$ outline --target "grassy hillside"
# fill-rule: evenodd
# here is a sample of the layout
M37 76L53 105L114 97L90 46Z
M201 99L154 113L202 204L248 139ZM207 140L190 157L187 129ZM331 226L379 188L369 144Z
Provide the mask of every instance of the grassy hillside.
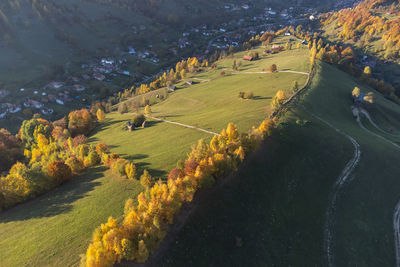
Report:
M347 95L350 89L357 85L351 77L342 73L329 65L323 64L319 70L319 74L313 83L308 95L304 97L303 102L308 109L322 117L357 140L361 147L361 160L354 174L354 180L347 186L338 205L337 234L335 246L337 255L336 260L337 265L355 264L370 266L382 265L389 266L394 265L395 256L392 219L395 206L399 199L398 191L400 168L397 163L400 151L390 144L362 130L353 118L349 106L349 99ZM400 107L392 105L389 101L382 98L378 104L391 107L393 113L386 113L385 116L397 121L400 114Z
M352 77L323 62L317 68L315 77L300 102L305 108L294 104L281 120L282 133L279 138L279 146L265 145L262 152L250 160L229 185L210 193L189 218L188 222L172 242L173 245L148 265L155 266L165 262L169 266L185 266L188 262L194 266L218 266L223 264L287 266L320 266L326 264L326 252L323 247L326 212L335 182L354 152L351 143L311 115L315 114L345 133L353 137L360 145L361 159L355 170L350 174L349 181L342 186L338 193L333 234L333 258L336 266L395 266L393 222L394 209L399 199L400 169L397 163L400 151L392 145L374 136L360 128L352 114L349 93L356 85L367 91L373 90L356 83ZM375 109L380 110L386 108L393 111L378 115L371 112L378 122L384 124L379 118L383 116L391 121L398 121L400 108L379 95ZM302 127L304 119L310 122Z
M150 262L149 266L211 266L229 265L234 266L321 266L324 215L330 189L341 169L349 158L352 152L350 143L328 127L301 111L295 110L285 115L281 122L281 132L272 143L264 144L259 152L250 158L230 182L208 194L198 206L176 238L162 256ZM305 126L296 120L309 121Z
M125 200L129 197L135 198L142 189L138 183L114 177L111 172L98 168L87 172L57 189L34 200L11 209L0 214L0 249L0 258L0 262L7 266L31 265L35 266L78 265L79 255L85 252L93 230L106 220L108 216L117 217L122 214ZM180 84L177 90L169 95L166 101L153 106L154 116L160 116L172 121L182 122L210 130L219 131L231 121L237 123L240 131L244 132L264 119L268 112L267 108L272 97L279 88L289 92L294 80L297 80L300 86L306 81L307 75L294 73L236 74L220 76L221 70L231 68L232 58L219 61L219 69L204 73L200 73L190 79L210 79L208 82L194 84L189 89ZM124 131L124 125L134 115L113 113L107 115L106 121L97 128L88 141L95 143L104 142L110 146L111 151L133 160L138 167L139 175L146 167L154 177L165 177L170 169L190 151L190 146L201 138L209 141L213 135L196 130L157 121L149 121L145 129L138 129L133 132ZM303 48L289 51L244 64L241 72L266 68L273 62L278 64L278 68L289 68L295 71L304 71L308 69L308 50ZM253 100L240 100L237 92L242 90L252 90L257 97ZM239 53L237 59L243 56ZM218 107L224 104L224 108Z
M249 72L259 72L278 62L278 69L288 69L301 72L309 69L308 52L306 48L301 48L283 52L273 56L264 56L258 61L244 63L235 75L232 71L232 64L234 59L240 61L244 53L238 53L232 58L227 58L218 62L218 69L199 73L187 78L193 80L194 84L190 86L183 82L177 85L177 90L169 95L166 100L152 106L152 116L180 123L219 133L230 122L235 123L241 132L245 132L253 126L258 124L271 112L269 106L271 99L279 89L291 94L294 80L298 82L301 87L306 81L308 75L293 73L269 73L261 74ZM132 158L138 162L150 163L147 168L167 171L190 149L190 145L184 145L193 143L200 138L210 140L212 135L163 122L150 121L147 128L138 130L132 133L123 129L127 121L133 117L133 113L123 114L111 113L105 124L89 140L94 142L101 141L110 145L112 151ZM251 100L243 100L238 97L238 92L252 90L255 97ZM221 71L225 71L226 75L220 76ZM253 50L261 53L262 48ZM137 97L126 102L136 101ZM182 145L186 150L180 150Z

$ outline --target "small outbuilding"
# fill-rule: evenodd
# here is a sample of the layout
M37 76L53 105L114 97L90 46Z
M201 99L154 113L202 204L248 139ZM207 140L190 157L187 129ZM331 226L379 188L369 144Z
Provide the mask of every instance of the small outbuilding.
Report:
M253 61L253 57L251 56L245 55L244 57L243 55L243 60L249 61Z

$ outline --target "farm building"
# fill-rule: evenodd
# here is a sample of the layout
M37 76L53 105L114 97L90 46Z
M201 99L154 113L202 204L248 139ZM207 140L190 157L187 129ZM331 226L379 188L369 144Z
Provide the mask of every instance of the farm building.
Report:
M253 57L251 56L245 55L244 57L243 55L243 60L250 61L254 60L253 59Z

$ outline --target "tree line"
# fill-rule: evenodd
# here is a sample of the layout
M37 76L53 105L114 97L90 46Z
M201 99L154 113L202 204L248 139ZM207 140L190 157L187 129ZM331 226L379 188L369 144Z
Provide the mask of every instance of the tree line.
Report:
M174 217L183 205L192 201L195 194L200 189L212 186L216 180L221 179L237 169L240 164L249 153L256 150L264 139L271 137L276 129L276 120L266 119L257 127L252 128L249 133L240 135L235 125L229 123L226 129L222 130L221 134L213 138L208 145L202 139L192 149L186 160L171 171L168 178L168 182L164 183L159 179L156 183L146 172L141 176L141 184L146 188L137 198L137 203L132 198L126 201L123 218L120 222L111 217L94 232L92 241L81 261L83 266L110 266L122 260L133 260L137 262L145 262L151 253L155 251L165 236L170 226L173 222Z
M101 163L105 166L112 169L114 173L132 179L136 179L136 167L132 162L122 159L116 154L109 153L108 147L105 143L88 144L86 136L93 130L98 122L104 121L105 117L104 109L100 108L101 104L92 105L91 111L84 109L72 111L69 115L53 123L39 117L24 121L17 135L13 136L6 130L0 129L0 162L6 164L1 166L3 171L10 167L8 173L0 178L0 210L6 209L44 193L69 180L86 169Z

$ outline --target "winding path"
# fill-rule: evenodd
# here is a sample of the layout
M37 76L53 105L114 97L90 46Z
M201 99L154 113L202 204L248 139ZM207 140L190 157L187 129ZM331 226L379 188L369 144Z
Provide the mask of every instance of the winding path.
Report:
M231 73L235 75L244 74L273 74L273 72L267 71L261 71L257 72L233 72ZM281 70L274 73L291 73L303 75L309 76L310 74L306 72L302 72L287 70Z
M365 114L362 109L353 107L352 106L353 114L357 115L356 116L356 120L359 125L363 130L376 137L389 143L395 147L399 149L400 149L400 145L399 145L384 137L371 131L364 126L361 121L359 114L361 113L365 115ZM383 131L368 117L370 116L365 116L370 119L369 120L373 126L379 130Z
M359 114L362 113L376 129L384 133L386 133L386 131L382 130L379 126L374 123L366 110L359 108L352 107L353 111L353 112L356 116L357 123L358 123L361 128L370 134L375 136L389 143L395 147L400 150L400 146L397 144L386 138L371 131L364 126L361 121ZM393 223L394 235L395 247L396 263L396 267L400 267L400 203L399 201L397 205L396 205L393 217ZM397 135L392 135L395 136L399 136Z
M145 116L151 119L168 123L184 127L193 129L207 133L213 135L219 135L219 134L214 132L203 129L193 126L180 123L166 120L160 118L149 116Z
M400 134L393 134L386 131L379 127L372 119L370 115L367 110L363 109L364 108L359 108L359 112L363 114L369 121L374 127L383 133L396 137L400 137Z
M394 214L393 219L394 236L395 246L396 262L396 266L399 267L400 267L400 203L399 201L397 205L396 205Z
M329 202L326 214L324 230L324 239L323 243L326 260L328 266L330 267L334 266L334 254L332 246L333 234L334 230L336 209L336 204L340 191L347 181L350 181L349 177L358 164L360 160L361 153L360 146L356 140L331 124L318 116L309 112L308 113L328 126L336 131L336 132L345 137L351 142L354 148L354 152L353 156L349 161L344 168L333 186L333 188L329 198Z

